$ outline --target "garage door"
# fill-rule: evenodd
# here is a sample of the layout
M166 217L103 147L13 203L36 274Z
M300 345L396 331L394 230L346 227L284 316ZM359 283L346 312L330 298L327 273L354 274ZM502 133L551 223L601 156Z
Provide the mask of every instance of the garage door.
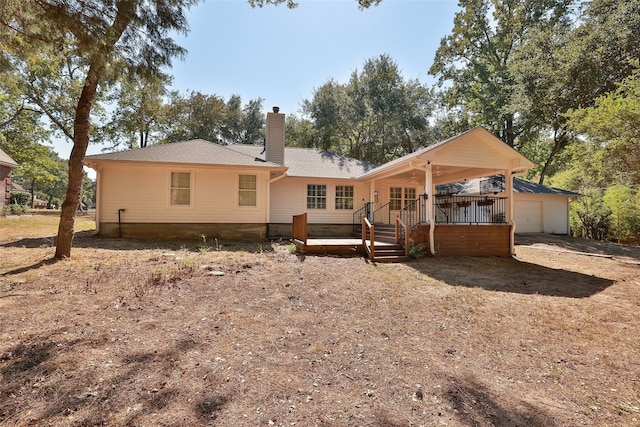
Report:
M514 201L514 216L516 224L516 233L536 233L543 232L542 219L542 201Z

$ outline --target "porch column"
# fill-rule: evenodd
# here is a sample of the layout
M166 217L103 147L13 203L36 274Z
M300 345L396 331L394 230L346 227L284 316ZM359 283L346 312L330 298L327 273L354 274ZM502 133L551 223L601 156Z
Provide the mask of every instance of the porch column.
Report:
M370 208L368 212L369 214L368 220L372 223L373 223L373 213L375 209L375 205L376 199L375 201L376 187L376 182L375 180L371 182L370 187L369 204L369 208Z
M425 221L429 226L429 248L432 255L435 255L435 216L433 199L435 191L435 187L433 183L432 167L429 161L425 168L425 188L424 194L426 194L426 205L425 214L426 216Z
M507 201L506 206L506 210L505 215L507 223L511 226L510 237L510 252L513 256L515 253L515 232L516 226L513 215L514 211L513 192L513 181L514 177L510 170L505 170L504 172L505 180Z

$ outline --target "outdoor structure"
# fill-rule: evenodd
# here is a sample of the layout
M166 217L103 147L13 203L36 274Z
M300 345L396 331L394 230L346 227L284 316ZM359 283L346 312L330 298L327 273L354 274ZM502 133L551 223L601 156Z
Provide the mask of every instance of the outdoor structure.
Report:
M284 147L284 113L267 113L266 146L238 145L220 145L198 140L153 146L143 149L88 156L84 163L97 171L96 220L98 233L105 236L140 237L185 237L231 239L292 238L303 250L314 251L314 239L322 238L321 251L331 252L331 239L346 238L345 243L335 251L377 253L379 258L387 256L388 245L398 243L406 256L409 244L424 243L431 255L460 255L511 256L517 224L514 208L514 178L527 172L534 164L483 128L479 127L377 167L373 165L322 150ZM442 189L442 185L496 176L504 176L502 191L465 196Z
M6 153L0 149L0 207L10 203L11 195L11 170L19 165L10 157Z

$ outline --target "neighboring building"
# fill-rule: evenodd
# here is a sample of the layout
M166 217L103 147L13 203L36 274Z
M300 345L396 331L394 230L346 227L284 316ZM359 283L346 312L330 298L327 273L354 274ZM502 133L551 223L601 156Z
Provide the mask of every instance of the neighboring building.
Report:
M19 165L10 157L6 153L0 149L0 206L10 203L11 195L11 170Z
M526 173L534 164L483 128L479 127L380 166L373 165L321 150L284 147L284 114L267 113L267 134L265 146L237 145L223 146L199 140L152 146L144 149L88 156L84 163L97 172L96 203L96 222L98 234L107 236L142 237L208 236L225 239L291 237L293 217L306 212L308 237L349 237L365 215L374 223L394 223L396 216L411 224L413 241L427 243L431 253L511 256L516 226L513 207L513 180L507 180L502 196L492 198L490 207L486 197L469 198L465 210L477 212L473 221L442 221L439 215L444 209L457 210L460 202L452 194L445 199L435 190L438 185L500 174L511 177Z

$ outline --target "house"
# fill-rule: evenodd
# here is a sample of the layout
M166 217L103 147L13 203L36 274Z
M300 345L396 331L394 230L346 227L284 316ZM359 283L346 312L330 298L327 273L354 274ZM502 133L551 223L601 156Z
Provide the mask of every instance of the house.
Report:
M0 207L10 203L11 197L11 170L19 165L10 157L6 153L0 149Z
M267 116L265 146L235 145L221 146L200 139L127 151L88 156L84 163L97 171L96 220L98 234L106 236L165 237L205 236L223 239L259 239L291 236L296 233L296 222L304 215L304 238L323 237L333 238L350 236L362 224L370 232L376 227L396 227L399 220L407 242L425 243L433 255L488 255L511 256L516 226L513 205L513 178L527 172L534 164L483 128L479 127L380 166L373 165L321 150L284 147L285 116L273 110ZM435 191L438 185L496 175L506 175L504 192L495 196L467 196L461 201L455 194L443 195ZM474 214L473 221L442 220L443 212L458 210L459 204Z

